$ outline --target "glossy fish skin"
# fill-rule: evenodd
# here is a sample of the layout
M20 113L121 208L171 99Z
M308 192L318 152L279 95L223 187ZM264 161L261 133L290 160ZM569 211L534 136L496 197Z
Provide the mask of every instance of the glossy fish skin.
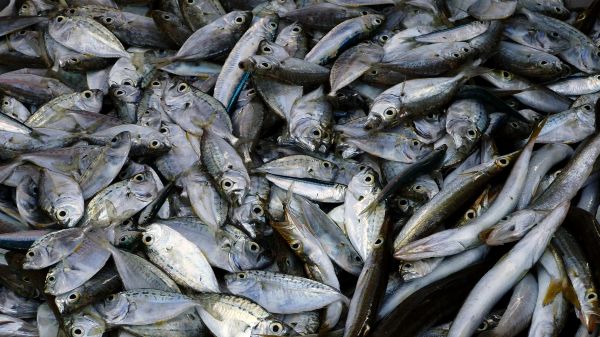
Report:
M291 84L308 86L318 84L325 82L329 79L329 69L327 68L301 59L290 57L280 61L267 56L253 56L239 64L243 69L259 76L267 76L283 82L286 82Z
M463 173L462 177L454 180L448 186L443 189L426 204L418 210L403 228L396 238L394 244L394 250L397 251L411 242L423 235L437 225L453 211L454 206L441 206L444 205L456 205L465 201L464 198L469 193L476 193L480 184L484 184L494 175L500 172L514 161L516 157L515 153L497 158L492 162L485 163L475 169L471 169L469 173Z
M178 51L174 56L168 57L164 60L169 62L178 61L190 61L202 59L210 59L224 55L231 49L249 26L251 21L251 13L243 11L233 11L225 15L211 23L193 32L183 43Z
M213 184L207 172L197 165L195 165L183 173L179 180L188 195L192 208L201 221L211 226L216 229L223 225L227 217L229 206L226 200L221 197L218 190Z
M294 178L290 178L267 174L266 177L270 182L280 188L300 195L314 201L329 203L336 203L343 202L346 192L348 186L341 184L318 183Z
M187 218L173 218L166 220L162 220L158 223L165 225L177 231L181 234L190 239L203 251L207 259L212 266L231 272L235 272L243 270L264 268L273 262L270 252L253 240L240 230L230 225L225 225L222 229L216 230L209 226L200 222L194 217Z
M384 204L377 205L375 209L363 213L363 211L381 191L377 176L373 170L365 169L354 176L348 186L344 203L345 212L344 215L344 226L350 240L364 261L368 258L377 240L380 239L380 232L385 224L386 208Z
M111 268L103 268L99 273L79 287L64 294L57 295L54 301L58 309L61 314L68 314L74 312L79 309L90 304L99 299L109 295L117 290L121 283L118 275L115 269Z
M286 27L281 30L276 38L275 43L283 47L291 57L304 58L308 50L307 39L301 25L297 23L294 23Z
M250 182L250 178L242 159L231 145L221 138L206 131L202 139L201 147L202 153L201 158L208 172L212 177L221 193L233 204L240 205L247 193Z
M203 293L194 297L199 303L198 311L203 321L211 332L217 336L233 336L248 337L260 334L266 334L276 336L284 336L292 334L293 329L274 317L262 307L245 298L226 294L208 293Z
M505 41L501 41L499 45L498 51L493 59L499 64L505 66L508 70L525 77L537 78L542 80L553 79L567 73L568 68L560 59L553 55L527 46Z
M349 19L360 16L374 13L375 12L367 7L361 7L351 8L340 5L329 3L316 3L311 5L286 12L281 17L294 22L298 22L303 25L312 28L324 31L329 31L339 24Z
M377 239L373 241L371 250L365 261L365 265L358 279L356 289L349 306L348 313L348 318L345 325L344 337L357 336L365 336L376 321L379 308L385 294L385 289L387 284L386 269L386 264L389 258L388 254L389 240L389 222L385 221L378 234Z
M337 174L339 168L335 163L306 155L293 155L280 158L264 164L254 170L258 172L296 178L306 178L319 180L328 182L333 181Z
M110 252L106 250L94 241L84 234L85 238L82 241L80 246L70 255L51 268L46 275L45 292L52 295L62 294L72 290L80 286L93 277L104 265L110 257Z
M351 42L365 38L374 30L378 28L383 22L386 17L376 14L368 14L356 18L347 20L341 23L329 31L306 55L305 60L312 63L323 65L340 54L345 49L344 46Z
M63 16L58 16L49 23L49 32L53 39L69 48L79 52L106 58L131 57L124 49L120 41L106 28L99 23L90 18L78 16L67 17Z
M185 21L186 21L189 27L194 31L198 30L199 28L208 24L214 21L224 14L225 12L219 0L190 0L192 1L181 2L180 5L181 12Z
M0 309L3 314L9 315L18 318L28 318L35 317L37 309L40 304L38 301L24 297L18 295L11 290L7 288L2 288L0 291Z
M305 218L309 221L312 230L321 243L325 251L334 263L346 271L354 275L359 275L364 263L362 258L354 247L344 231L326 214L315 204L303 198L299 197L297 199L303 212Z
M52 78L30 73L9 72L0 75L0 89L3 93L14 97L23 103L36 104L43 104L60 95L72 93L72 89L60 81Z
M271 17L265 17L253 24L242 36L231 51L224 64L221 72L216 82L213 96L225 106L229 105L236 87L237 87L243 75L243 70L238 67L240 62L255 54L258 49L259 45L262 40L272 40L277 29L278 25L277 20Z
M216 279L208 262L198 247L176 231L166 226L158 224L152 224L146 228L142 240L146 247L146 250L150 259L164 270L179 284L190 288L200 292L204 291L215 292L219 290Z
M119 326L124 325L145 325L154 323L165 320L171 319L192 308L196 305L193 299L181 294L150 289L138 289L140 290L126 291L109 295L101 302L93 305L103 320L109 325Z
M316 310L338 300L350 301L337 290L324 284L308 279L289 275L256 270L249 270L234 274L226 275L225 280L226 286L229 291L236 295L246 297L254 301L272 313L286 314L290 314ZM299 296L303 297L303 301L293 301Z
M138 88L131 85L111 85L110 89L111 97L116 108L118 116L122 119L128 122L133 123L137 122L137 113L136 115L137 106L141 98L141 90Z
M578 304L576 304L577 315L580 319L581 323L587 327L588 331L594 331L597 323L596 321L599 311L596 287L588 264L581 248L570 233L561 228L557 232L553 240L553 243L562 258L568 277L576 295Z
M262 130L262 127L265 121L265 108L263 104L260 100L255 89L248 89L240 94L237 104L237 108L233 113L231 117L232 127L232 131L235 137L248 140L238 145L237 148L246 164L252 163L252 154Z
M84 208L84 201L82 192L78 183L69 177L59 173L53 172L49 170L42 170L39 189L40 193L40 205L45 212L60 225L66 227L74 227L83 216Z
M548 120L538 139L538 143L557 143L572 144L584 140L595 132L595 106L590 104L584 104L556 114L551 115Z
M2 97L2 106L0 107L0 111L6 115L20 121L20 122L24 122L28 119L31 114L28 108L23 105L23 104L13 97L7 96Z
M99 192L88 202L81 224L99 227L104 227L113 224L119 223L131 217L152 201L157 196L157 189L155 179L150 171L145 171L135 175L132 178L110 185Z
M288 126L289 140L310 151L326 152L333 140L331 129L333 121L332 108L325 95L323 86L320 86L313 91L306 94L295 101L288 115L285 116ZM279 143L284 143L286 139L278 139Z
M548 88L560 94L570 96L592 94L600 91L600 76L596 75L592 75L590 76L581 76L569 78L564 79L557 82L549 85Z
M43 105L34 113L30 116L25 123L31 127L43 127L67 129L61 125L62 119L66 117L67 113L73 110L79 110L88 111L94 113L98 113L102 107L102 92L99 90L88 90L84 91L60 96Z
M35 241L27 253L23 265L23 269L41 269L52 265L67 257L81 244L84 239L84 234L82 230L78 228L71 228L49 233Z
M451 327L448 336L453 337L469 335L475 331L480 320L507 291L518 281L522 274L529 270L542 255L544 250L550 241L552 235L565 218L569 203L565 202L550 213L536 228L528 233L526 237L514 246L508 254L489 271L482 278L468 296ZM480 289L490 289L484 292Z
M331 69L330 76L330 82L331 92L329 96L335 95L337 91L350 84L370 69L383 58L385 51L381 46L375 43L362 43L349 49L338 56Z
M177 46L181 46L193 33L185 24L181 18L174 14L165 11L153 10L150 14L152 18L156 24L159 30L164 34L168 36L172 43L173 43Z

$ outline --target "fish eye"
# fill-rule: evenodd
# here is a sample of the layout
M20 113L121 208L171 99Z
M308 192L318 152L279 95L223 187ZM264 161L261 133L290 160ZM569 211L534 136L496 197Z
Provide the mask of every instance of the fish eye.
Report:
M387 117L392 117L396 115L397 111L395 108L390 108L392 107L388 108L384 111L384 115Z
M116 135L115 137L114 137L111 139L111 143L117 143L118 139Z
M553 37L557 37L560 35L556 32L551 32L551 36Z
M244 279L246 278L246 274L244 273L238 273L237 276L238 279Z
M377 70L373 70L369 73L371 73L371 75L377 75L378 73L378 71Z
M229 180L224 180L221 184L222 188L227 190L228 189L229 189L233 186L233 182Z
M361 196L358 197L357 200L360 201L364 200L365 197L361 195Z
M294 32L298 33L302 31L301 27L297 26L296 26L291 30Z
M471 219L475 218L476 212L472 210L468 210L466 213L466 217L470 219Z
M3 104L7 106L11 103L7 100L4 100L3 103Z
M73 327L71 330L71 334L76 337L79 336L83 336L84 332L81 328L77 327Z
M384 242L383 238L379 237L379 239L378 237L374 243L374 246L379 246Z
M75 14L75 9L69 9L68 12L70 14Z
M93 95L91 91L87 90L83 92L83 96L88 99L92 97Z
M49 277L48 275L47 281L52 282L54 282L56 280L55 276L51 275ZM25 281L25 278L22 279Z
M63 16L59 16L56 18L56 22L60 23L61 22L65 20L65 17ZM28 7L27 5L23 5L22 7L23 9L27 9Z
M131 86L133 85L132 81L128 80L125 80L121 83L124 85Z
M290 244L292 245L290 245L293 250L298 250L301 246L300 242L299 241L295 241Z
M115 94L117 97L121 96L125 94L125 91L121 90L117 90L115 93Z
M145 174L140 173L136 175L132 178L136 181L139 182L143 182L145 180L144 175Z
M250 250L250 251L255 252L257 252L260 248L260 246L255 242L250 242L249 246Z
M110 302L111 302L115 300L116 298L117 297L113 294L111 294L105 299Z
M269 22L269 26L274 30L275 28L276 30L278 26L277 23L273 22L272 22L270 24Z
M71 301L75 301L79 299L80 298L80 294L77 292L73 292L75 293L71 293L68 297L69 300Z
M597 299L597 294L594 292L590 292L590 293L586 295L586 299L589 301L593 301Z
M261 215L263 214L263 210L262 207L258 206L255 206L252 211L256 215Z
M323 162L322 165L324 168L330 168L332 165L328 162Z
M273 50L269 47L268 46L264 46L262 49L263 52L266 53L271 53L272 51Z
M234 23L240 24L245 22L245 21L244 17L240 16L236 17L234 21L236 22Z
M271 323L270 328L270 330L274 333L278 333L282 331L283 329L283 325L281 323L275 322L276 323Z
M260 64L261 68L267 69L271 69L271 65L269 63L265 62L261 62Z
M584 105L583 107L585 110L590 111L592 109L590 105Z
M480 331L482 331L487 330L488 326L488 323L484 321L485 322L482 322L479 326L477 330Z
M30 279L28 276L23 276L22 281L27 282L25 283L30 283L31 280ZM51 281L54 281L54 277L53 276Z
M145 243L143 244L149 245L153 243L153 239L152 235L146 234L144 234L142 240Z
M374 19L373 22L373 24L378 25L380 25L382 22L382 20L377 18L378 19Z
M362 262L362 258L360 256L356 255L355 254L354 259L356 262Z
M506 71L502 71L502 76L505 78L509 78L511 74L510 73Z
M417 185L413 188L417 191L418 191L422 189L423 187L421 185Z
M180 92L184 92L188 87L188 85L184 83L182 83L178 86L177 90Z
M408 205L408 200L404 199L400 199L398 203L400 206L404 206Z
M388 40L389 40L389 36L387 35L383 35L380 37L380 41L385 42Z
M158 81L154 81L150 84L155 87L160 86L160 82Z
M317 129L315 129L312 131L312 135L316 137L320 137L321 135L321 131Z
M413 146L417 146L421 143L417 140L413 140L412 143Z
M372 174L368 174L364 179L365 182L370 183L374 181L375 180L373 175Z
M158 140L152 140L150 144L150 147L154 149L159 147L160 143Z
M465 52L469 52L470 49L465 47L461 49L463 50L461 51Z
M79 63L80 60L74 57L73 57L69 59L69 62L74 63L72 64Z
M104 22L111 24L110 23L114 20L110 17L106 17L105 19L104 17Z
M540 63L540 65L546 65L549 63L545 60L542 60Z
M412 269L413 265L410 263L406 263L402 266L407 269Z
M456 58L460 57L460 54L456 53L453 53L452 56Z
M474 137L476 135L476 131L472 129L470 129L467 131L467 135L471 136L469 137Z
M27 254L28 257L35 257L35 252L33 251L28 251Z
M65 210L61 210L63 209L59 210L56 212L56 216L58 220L65 220L68 214L69 213Z
M514 122L511 122L510 125L514 128L518 128L519 124L518 126L518 123Z
M600 51L598 51L597 53L596 51L596 56L600 57Z
M189 4L192 4L196 1L194 0L187 0L188 5Z
M167 127L163 126L159 129L159 132L163 134L167 134L169 130L168 129Z
M171 17L169 16L171 15L165 14L163 15L163 19L168 20L170 20Z
M26 31L24 30L22 30L17 33L20 35L25 35L26 33Z
M499 166L504 167L508 165L509 163L508 159L504 158L499 158L501 159L496 160L496 162Z
M361 15L367 15L370 13L367 11L363 11L362 10Z

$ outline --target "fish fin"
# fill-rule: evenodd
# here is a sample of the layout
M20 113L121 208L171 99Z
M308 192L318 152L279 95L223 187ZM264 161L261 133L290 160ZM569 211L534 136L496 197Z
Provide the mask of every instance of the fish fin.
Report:
M15 162L0 166L0 182L4 182L14 171L17 167L21 165L22 162L19 160L15 161Z
M573 304L576 309L579 310L581 309L581 305L578 299L575 291L572 285L567 279L564 283L562 283L563 294L567 301Z
M551 280L551 281L543 300L543 306L545 306L549 304L553 301L555 297L563 292L563 283L559 280Z
M480 241L485 242L487 241L487 239L494 229L494 227L490 227L482 231L478 234L478 237Z
M461 78L465 81L469 79L480 75L492 71L492 69L480 66L482 63L482 59L477 59L469 64L467 64L460 68L455 76Z
M546 117L544 118L536 124L529 138L528 143L528 144L532 144L534 143L541 132L548 119L548 117Z
M153 60L150 61L150 65L151 63L156 69L160 69L169 65L177 61L178 59L177 57L171 56L170 57L166 57L160 58Z

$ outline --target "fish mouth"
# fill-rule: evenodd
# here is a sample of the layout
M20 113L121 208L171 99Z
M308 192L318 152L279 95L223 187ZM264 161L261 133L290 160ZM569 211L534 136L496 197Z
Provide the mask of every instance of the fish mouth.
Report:
M244 70L247 71L253 69L256 64L256 63L252 58L248 58L244 60L239 62L238 65L239 68Z
M379 128L382 123L382 119L380 117L374 116L369 116L363 127L366 130L371 130Z

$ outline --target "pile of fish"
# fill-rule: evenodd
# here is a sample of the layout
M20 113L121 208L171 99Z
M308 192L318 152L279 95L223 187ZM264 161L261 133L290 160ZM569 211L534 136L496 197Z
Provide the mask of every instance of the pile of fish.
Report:
M598 336L600 316L597 285L600 281L600 135L597 119L600 107L600 1L516 0L5 0L0 14L0 337L133 336L144 337L375 336L435 337Z

